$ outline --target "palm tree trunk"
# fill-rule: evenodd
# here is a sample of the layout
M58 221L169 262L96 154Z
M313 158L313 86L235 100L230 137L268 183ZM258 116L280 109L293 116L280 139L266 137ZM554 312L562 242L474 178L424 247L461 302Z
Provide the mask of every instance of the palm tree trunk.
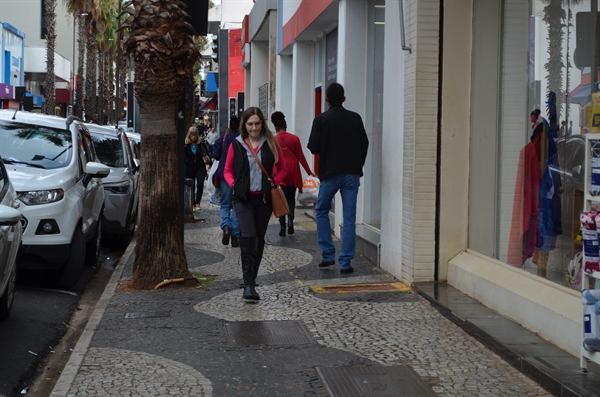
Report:
M164 101L151 101L141 104L141 117L144 123L141 161L144 165L141 173L139 222L132 277L133 288L146 289L153 288L160 280L172 278L189 278L191 275L187 267L183 239L179 238L182 221L179 209L179 197L177 173L177 139L175 118L167 115L175 115L177 100L166 100Z
M106 95L105 99L106 103L106 111L107 119L109 124L113 125L115 124L114 115L114 100L115 96L114 93L115 89L114 58L114 51L112 51L108 54L107 67L107 83L108 87L106 91Z
M89 18L85 15L80 15L79 19L78 36L78 67L77 76L76 97L74 113L77 117L83 119L84 110L85 80L85 52L87 37L87 31L89 24Z
M55 11L56 7L56 0L44 0L44 5L46 14L47 40L47 70L44 87L44 94L43 113L53 115L55 114L55 60L54 56L55 52L56 32L56 15Z
M556 94L557 119L560 120L563 99L562 94L564 88L563 81L562 70L565 66L562 59L563 48L562 44L563 40L566 14L562 6L562 0L551 0L548 6L544 7L544 16L543 20L548 24L548 60L544 67L547 71L548 89Z
M95 29L92 22L87 32L87 43L86 47L87 51L86 75L85 100L85 119L88 121L98 122L99 118L98 113L97 84L97 43Z

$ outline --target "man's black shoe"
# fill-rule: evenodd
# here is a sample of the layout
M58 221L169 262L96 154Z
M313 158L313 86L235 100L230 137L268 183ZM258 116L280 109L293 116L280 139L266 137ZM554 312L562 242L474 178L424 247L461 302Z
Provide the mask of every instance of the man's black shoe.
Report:
M335 265L335 261L323 261L317 265L319 266L317 267L326 267L330 266Z
M351 267L348 268L340 269L340 273L343 274L349 274L354 272L354 269Z
M227 245L229 244L230 236L230 228L229 226L225 226L223 229L223 233L222 242L223 245Z
M238 237L232 235L231 238L231 246L234 247L239 247L239 242Z

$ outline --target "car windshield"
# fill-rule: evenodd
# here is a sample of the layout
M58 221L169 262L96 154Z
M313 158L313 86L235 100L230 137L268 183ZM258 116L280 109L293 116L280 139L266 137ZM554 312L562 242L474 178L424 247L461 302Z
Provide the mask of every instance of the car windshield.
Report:
M6 164L21 166L26 166L47 169L52 169L64 167L70 163L72 156L72 138L70 132L65 129L57 128L14 122L0 121L0 156Z
M97 155L100 162L110 167L115 167L120 168L124 167L123 150L120 140L115 136L111 136L92 132L91 135L94 147Z

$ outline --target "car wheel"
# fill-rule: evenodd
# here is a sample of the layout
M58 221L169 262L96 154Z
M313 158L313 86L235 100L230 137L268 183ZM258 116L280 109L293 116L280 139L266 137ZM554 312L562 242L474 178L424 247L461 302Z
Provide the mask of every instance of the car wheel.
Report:
M101 225L102 213L101 213L96 226L96 230L95 234L93 238L86 246L86 257L85 261L86 265L93 265L97 263L100 255L100 249L102 234L102 229Z
M12 270L11 274L9 275L8 282L6 289L4 293L0 298L0 320L4 320L7 319L11 311L14 298L16 281L16 264Z
M74 286L78 280L82 272L85 259L85 252L86 248L85 239L83 233L79 227L76 227L70 247L69 257L67 261L61 269L61 273L57 283L59 288L63 288L68 289Z
M118 239L116 244L118 249L122 249L123 250L127 248L129 241L130 237L135 229L135 223L133 222L131 210L128 215L126 224L125 229L123 233Z

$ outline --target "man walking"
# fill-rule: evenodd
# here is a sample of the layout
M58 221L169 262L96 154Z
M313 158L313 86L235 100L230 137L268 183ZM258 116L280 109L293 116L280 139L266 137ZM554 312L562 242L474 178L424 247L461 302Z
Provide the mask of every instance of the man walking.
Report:
M332 240L329 214L333 197L339 191L342 199L343 227L341 249L339 257L340 273L345 274L352 273L351 259L354 258L356 242L356 211L357 197L368 148L368 141L361 115L346 109L342 106L345 99L343 86L338 83L332 83L327 87L325 99L329 106L328 110L319 115L314 119L307 148L314 154L319 154L319 175L321 182L315 211L316 216L318 243L322 251L322 262L317 266L324 267L335 265L335 247Z

